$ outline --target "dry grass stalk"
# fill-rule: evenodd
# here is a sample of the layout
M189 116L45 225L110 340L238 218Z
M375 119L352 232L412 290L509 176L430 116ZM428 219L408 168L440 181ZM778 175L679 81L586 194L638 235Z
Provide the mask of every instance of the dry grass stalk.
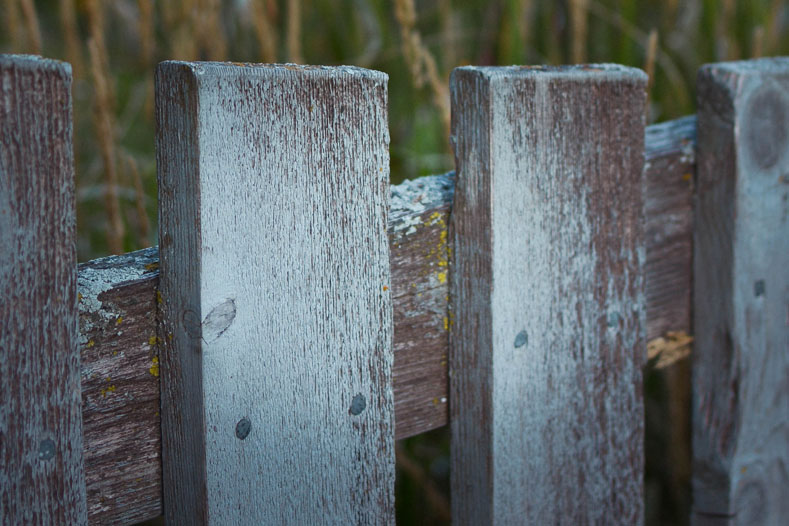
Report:
M148 246L148 236L150 232L150 223L145 206L145 194L137 164L133 156L126 154L126 165L134 185L135 193L136 215L136 224L137 228L136 232L137 245L139 249Z
M758 25L760 26L755 27L753 32L751 50L751 54L753 58L758 58L764 55L764 51L765 31L764 26Z
M42 40L39 20L33 0L20 0L21 8L25 23L28 39L27 46L27 50L35 54L40 54L42 49Z
M722 0L721 5L720 14L717 21L717 36L718 60L734 60L738 59L740 55L735 38L733 37L733 33L735 10L735 0Z
M649 35L623 17L620 13L608 8L599 1L589 0L588 7L590 13L620 30L624 34L640 45L644 49L648 48ZM687 83L671 56L657 48L655 63L659 65L666 76L678 101L678 105L688 107L691 103L689 97L689 91Z
M442 56L444 64L448 69L455 64L456 59L454 51L456 46L455 39L455 35L456 31L454 14L452 9L451 0L440 0L439 4L442 50Z
M658 46L658 30L654 27L649 34L646 49L644 69L648 77L647 90L647 102L646 106L647 118L649 115L649 102L652 88L654 84L655 65L657 56Z
M653 366L657 369L662 369L668 367L681 360L687 357L691 354L693 338L683 331L678 331L674 332L667 332L665 336L653 339L648 344L648 361L657 360Z
M20 20L20 15L18 9L17 0L4 0L4 11L5 27L11 46L11 52L19 52L23 50L22 35L20 29L21 25Z
M772 0L767 18L769 22L767 28L765 52L769 53L778 48L780 39L784 29L782 22L786 18L782 16L783 11L786 7L785 2L787 0Z
M153 0L138 0L138 7L140 15L138 29L140 42L141 56L143 65L146 69L150 69L153 65L155 52L155 36L154 25Z
M263 61L269 63L274 63L277 59L277 39L274 28L269 19L269 10L267 9L266 0L251 0L248 5L250 10L251 20L255 33L260 45L260 56Z
M167 1L159 2L165 27L165 31L169 38L170 47L169 52L171 59L191 61L199 59L197 40L192 36L194 31L192 13L199 12L198 0L182 0L181 2Z
M523 45L527 47L531 34L531 29L534 12L534 0L520 0L520 5L518 10L518 14L516 26L519 34L519 38Z
M59 0L59 13L60 23L63 33L67 59L72 65L74 77L81 78L84 73L84 68L77 18L75 0Z
M303 63L301 43L301 0L287 0L287 39L288 61L295 63Z
M138 30L141 47L141 59L143 67L145 70L145 95L144 114L149 120L153 120L154 100L154 67L156 47L155 36L154 7L153 0L138 0L139 18Z
M103 7L95 0L88 0L85 4L88 15L89 37L88 46L95 99L95 131L102 159L106 184L105 205L108 218L107 241L109 250L115 254L123 252L123 241L125 230L121 215L116 162L116 136L114 126L114 97L112 87L112 79L109 72L107 52L104 37L104 22Z
M577 64L586 62L586 51L588 28L588 0L570 0L570 16L572 32L572 54L571 58L572 62Z
M191 11L192 37L198 41L199 58L217 61L226 59L228 46L222 25L221 0L197 0Z
M413 0L395 0L395 16L400 28L404 57L411 73L414 86L419 89L427 83L430 87L433 95L434 103L438 109L446 135L449 136L450 126L450 104L447 83L439 77L436 61L433 56L422 42L421 37L415 26L416 22L416 15Z
M400 443L396 443L396 465L404 472L423 490L427 501L439 520L444 521L449 521L451 517L450 506L447 499L438 488L433 479L428 475L420 464L412 459L410 457Z

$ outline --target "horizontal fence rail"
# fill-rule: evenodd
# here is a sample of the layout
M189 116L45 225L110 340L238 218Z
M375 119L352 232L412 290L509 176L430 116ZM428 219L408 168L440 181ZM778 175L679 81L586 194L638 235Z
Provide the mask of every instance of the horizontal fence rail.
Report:
M159 362L157 342L157 307L163 301L158 291L159 269L158 249L154 247L123 255L108 257L80 264L78 276L86 472L91 520L106 523L130 523L161 515L161 451L159 401ZM450 249L447 229L454 192L454 173L424 177L392 186L389 219L389 235L394 317L394 382L396 437L401 440L448 424L448 270ZM647 333L650 340L670 331L690 331L691 202L691 179L694 169L695 117L690 117L647 127L645 142L645 180L647 259L646 264Z

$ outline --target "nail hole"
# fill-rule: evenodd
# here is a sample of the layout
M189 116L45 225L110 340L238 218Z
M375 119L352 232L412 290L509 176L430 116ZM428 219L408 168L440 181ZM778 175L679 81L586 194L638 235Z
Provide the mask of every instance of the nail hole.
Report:
M349 411L351 415L359 415L366 407L366 401L363 395L357 393L353 399Z
M764 295L765 293L765 281L763 280L759 280L754 283L754 293L755 297L759 297Z
M54 457L55 453L55 444L53 440L49 439L45 439L40 442L39 453L39 460L48 460Z
M528 335L526 331L527 330L523 330L519 333L518 333L516 337L514 342L514 346L515 348L519 348L527 344L528 342Z
M237 423L235 431L236 437L243 441L249 434L251 430L251 424L250 420L246 418L243 418Z

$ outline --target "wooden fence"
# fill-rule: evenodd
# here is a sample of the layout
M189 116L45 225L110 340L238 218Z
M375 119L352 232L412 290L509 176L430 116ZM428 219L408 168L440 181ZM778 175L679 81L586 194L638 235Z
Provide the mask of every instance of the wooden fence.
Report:
M160 208L160 245L150 249L76 265L70 67L64 63L25 56L0 56L0 483L0 524L129 524L164 514L171 524L394 523L394 440L451 425L452 518L457 524L643 523L644 418L642 375L648 341L672 331L693 332L693 523L698 524L779 524L789 513L789 59L765 59L705 66L698 78L699 115L644 128L646 75L618 66L458 68L451 79L453 145L458 173L427 177L389 187L386 75L357 68L166 62L157 70L157 156Z

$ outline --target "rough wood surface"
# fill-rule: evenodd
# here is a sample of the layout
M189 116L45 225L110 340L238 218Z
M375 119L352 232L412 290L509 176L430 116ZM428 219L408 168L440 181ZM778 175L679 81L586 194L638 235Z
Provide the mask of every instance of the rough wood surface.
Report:
M97 524L129 524L161 514L160 439L158 405L158 378L153 375L157 351L150 341L156 330L152 301L158 286L158 249L154 247L140 252L97 260L80 265L79 279L83 378L83 391L95 393L83 401L90 521ZM389 229L394 319L394 379L396 438L406 438L447 424L448 279L444 272L450 249L445 233L454 189L454 174L418 178L392 187ZM691 189L685 175L693 172L695 131L694 116L647 127L646 146L647 314L648 335L659 335L669 330L690 330L689 291L683 288L690 281ZM120 343L112 323L122 317L123 333L131 344ZM135 411L128 411L122 400L128 401ZM95 370L111 373L106 376L90 373ZM84 299L96 296L98 303Z
M129 254L104 258L80 265L78 283L80 318L80 340L82 367L82 400L89 523L113 525L132 524L161 514L161 443L159 405L159 370L156 319L156 287L158 283L158 249L152 248Z
M709 65L701 69L698 80L698 160L694 250L694 297L695 357L693 367L693 480L694 522L698 524L753 524L772 525L785 524L789 513L789 272L789 204L789 58Z
M172 62L161 64L157 72L157 154L160 195L162 409L164 504L167 522L195 524L378 524L394 522L394 402L392 390L392 310L387 231L389 169L386 74L352 67L315 67Z
M424 177L393 186L389 233L394 311L394 384L396 427L396 439L405 438L445 425L448 420L448 390L447 361L449 316L447 307L448 297L448 266L449 250L447 224L454 186L454 174Z
M71 70L69 64L28 56L0 55L0 525L87 524L80 395L76 270L76 227L72 141Z
M457 68L451 80L454 147L458 177L451 222L453 249L450 293L454 322L450 327L450 396L452 515L456 524L569 523L639 524L643 522L643 425L642 366L646 360L644 274L646 248L642 204L646 75L639 70L610 65L557 68Z
M647 127L644 174L647 256L646 265L647 339L652 340L672 331L691 332L692 253L692 181L695 169L694 159L695 143L695 117L686 117L681 119Z

